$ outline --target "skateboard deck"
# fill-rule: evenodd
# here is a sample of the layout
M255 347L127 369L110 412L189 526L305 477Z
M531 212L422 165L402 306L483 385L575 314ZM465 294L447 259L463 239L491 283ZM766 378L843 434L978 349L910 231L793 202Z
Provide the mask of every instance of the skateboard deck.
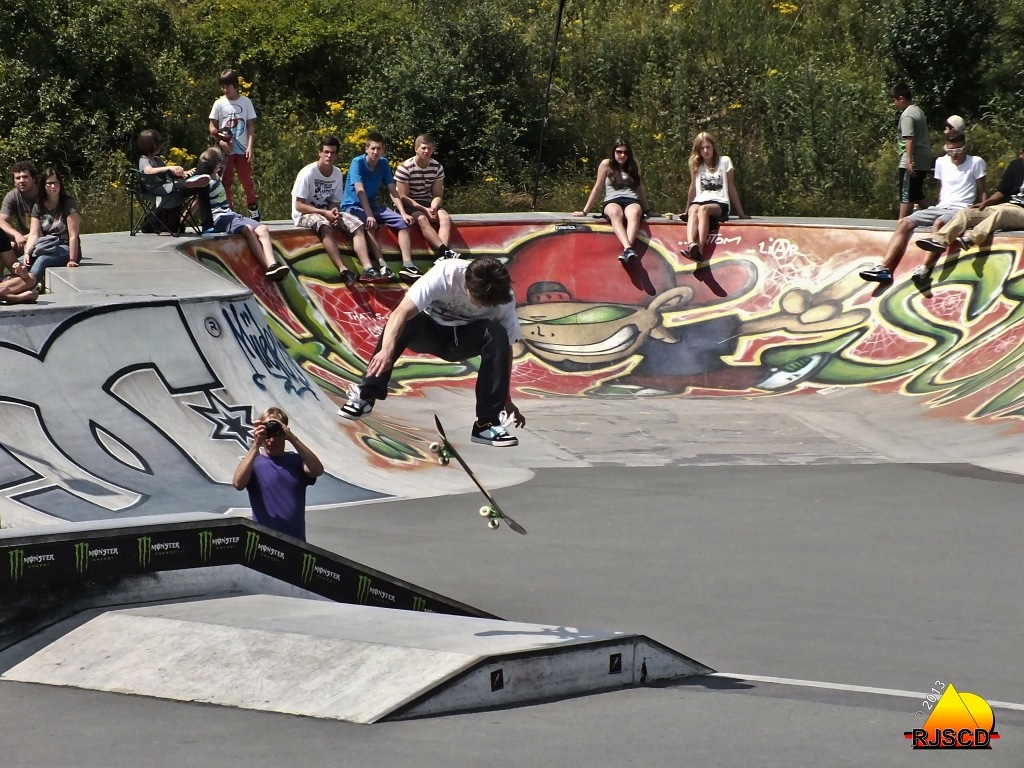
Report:
M431 443L430 450L438 455L438 459L441 464L446 466L451 458L455 459L484 496L489 503L479 509L480 515L486 518L488 527L493 531L499 527L501 521L505 521L511 530L522 535L527 535L527 530L508 515L502 511L489 491L482 485L466 462L450 442L439 419L435 413L434 418L436 430L441 442Z

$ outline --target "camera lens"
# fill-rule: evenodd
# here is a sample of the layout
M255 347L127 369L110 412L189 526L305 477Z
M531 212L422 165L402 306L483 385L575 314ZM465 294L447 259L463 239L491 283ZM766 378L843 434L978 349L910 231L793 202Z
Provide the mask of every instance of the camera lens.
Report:
M271 421L266 424L265 435L272 437L278 436L282 434L282 428L279 422L275 421Z

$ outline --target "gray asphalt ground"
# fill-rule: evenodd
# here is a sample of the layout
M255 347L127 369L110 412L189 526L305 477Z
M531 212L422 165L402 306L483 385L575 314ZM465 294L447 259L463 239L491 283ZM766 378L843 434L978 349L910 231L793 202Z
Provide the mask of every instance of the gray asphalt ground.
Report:
M927 691L938 680L993 702L1024 703L1021 477L1021 437L997 428L929 420L915 402L848 389L815 396L713 401L676 398L624 401L555 398L521 403L531 419L518 449L501 451L468 445L464 453L507 510L530 530L528 537L488 531L478 514L478 494L405 500L309 513L309 541L505 618L643 633L723 673L824 683L820 686L712 677L502 710L370 726L48 686L0 681L0 768L152 768L272 766L444 767L619 766L1024 766L1024 708L994 710L1000 739L987 752L915 752L902 734L916 726L921 700L884 691ZM388 399L386 415L427 430L430 410L438 410L458 446L465 444L466 395L440 392L429 399ZM527 482L513 486L501 464L537 473Z
M528 537L487 529L477 515L478 495L410 500L310 514L309 540L507 618L643 632L722 672L920 691L939 679L991 701L1021 702L1024 679L1019 551L1024 527L1019 511L1020 479L957 467L870 465L541 469L531 482L498 491L499 500L531 530ZM678 685L628 690L499 711L366 726L9 682L0 684L3 766L345 766L756 765L766 766L972 764L1024 766L1024 711L995 710L1000 739L986 754L915 753L902 734L913 727L922 702L898 696L704 677Z

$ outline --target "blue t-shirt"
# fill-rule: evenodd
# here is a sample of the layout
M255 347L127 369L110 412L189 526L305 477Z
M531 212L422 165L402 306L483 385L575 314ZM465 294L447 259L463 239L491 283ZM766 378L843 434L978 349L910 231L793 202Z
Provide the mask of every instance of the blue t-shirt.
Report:
M302 458L295 452L287 452L274 458L261 452L255 459L247 488L254 522L305 541L305 502L306 488L315 483L315 479L305 473Z
M351 162L346 179L345 190L341 206L343 210L361 205L359 198L355 190L354 184L358 181L362 183L371 206L376 210L380 210L381 206L377 196L382 185L387 187L394 183L394 178L386 157L381 157L372 171L367 164L365 154L354 158Z

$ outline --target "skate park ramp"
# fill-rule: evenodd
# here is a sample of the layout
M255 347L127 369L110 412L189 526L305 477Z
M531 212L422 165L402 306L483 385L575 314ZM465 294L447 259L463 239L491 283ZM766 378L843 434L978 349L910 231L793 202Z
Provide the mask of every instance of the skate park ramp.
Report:
M687 230L679 220L654 218L641 229L638 262L625 270L615 258L622 249L605 220L552 214L462 216L452 246L474 257L495 256L508 264L525 341L515 347L514 394L536 411L575 415L573 401L589 412L615 411L611 403L647 401L672 410L671 402L701 400L706 414L751 409L784 412L798 427L845 438L851 450L841 461L971 462L996 471L1018 471L1021 396L1022 236L1018 233L1000 235L988 246L948 255L925 287L909 279L926 254L911 244L892 284L865 283L857 272L880 260L892 231L889 221L776 219L728 222L709 236L700 265L680 254ZM272 328L304 373L335 398L344 399L360 375L390 310L402 299L402 284L345 286L321 247L308 233L294 230L275 233L275 244L294 276L279 286L264 281L240 240L191 241L184 249L200 263L249 287ZM415 414L423 424L424 401L464 413L475 381L474 363L456 364L410 353L397 364L392 386L397 396L364 421L373 436L361 436L364 448L396 467L396 445L415 446L401 427L381 414ZM572 423L564 429L542 427L549 453L537 448L526 464L533 467L621 460L613 446L603 451L576 441ZM628 460L641 463L790 461L752 441L698 458L669 444L666 453L641 451ZM416 232L413 251L423 269L433 258ZM395 263L398 246L388 232L381 236L386 255ZM400 458L420 467L422 448ZM820 460L796 450L793 461ZM976 427L972 434L953 428L966 422Z
M483 467L491 488L522 482L538 467L673 463L968 462L996 471L1016 472L1020 457L1022 236L999 235L990 246L948 256L923 291L908 278L924 253L911 245L892 285L867 284L856 275L883 251L892 225L880 221L754 220L726 223L704 246L708 261L697 265L679 253L686 226L677 220L653 219L642 228L638 263L626 271L615 258L620 249L606 221L538 214L460 217L453 246L471 255L504 259L512 275L525 342L516 346L513 383L518 402L543 418L514 456L470 449L470 463ZM392 396L361 422L343 422L335 411L358 380L389 312L405 295L403 283L345 286L321 246L308 231L275 227L274 248L293 273L280 285L265 281L240 236L205 238L182 243L97 235L85 268L51 270L49 292L33 307L3 307L0 413L0 521L7 526L190 512L246 514L246 497L229 483L259 411L272 404L286 409L328 470L309 492L313 510L392 498L440 495L472 488L463 474L439 467L427 447L434 436L429 411L439 412L458 446L471 417L476 362L452 363L410 353L396 365ZM776 413L784 428L763 439L730 439L729 419L750 411ZM616 444L638 428L649 436L624 457ZM416 233L413 253L425 270L433 259ZM671 426L703 431L700 441L680 441ZM397 245L384 234L382 243L393 264ZM814 448L820 439L829 440L831 457Z

